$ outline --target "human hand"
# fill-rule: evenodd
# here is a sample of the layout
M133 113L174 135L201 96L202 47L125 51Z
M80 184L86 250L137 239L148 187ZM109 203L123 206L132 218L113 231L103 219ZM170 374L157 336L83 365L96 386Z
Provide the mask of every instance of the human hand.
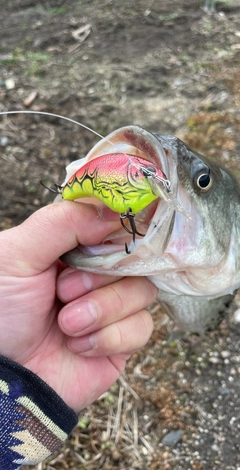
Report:
M57 259L65 252L75 247L78 243L90 245L100 243L103 238L117 227L119 222L112 220L102 220L94 206L67 201L63 201L43 208L36 212L21 225L0 233L0 323L0 354L13 360L33 371L53 388L71 408L78 412L97 398L117 379L124 369L126 360L132 352L141 347L147 342L152 331L152 320L150 315L144 308L151 303L156 295L156 289L145 277L117 279L109 276L92 274L67 268Z

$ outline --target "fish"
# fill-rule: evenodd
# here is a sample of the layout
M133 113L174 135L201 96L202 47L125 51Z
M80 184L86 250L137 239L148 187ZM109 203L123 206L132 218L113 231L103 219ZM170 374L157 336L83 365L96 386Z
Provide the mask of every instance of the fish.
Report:
M136 215L136 222L141 231L145 230L145 236L137 238L130 254L126 253L122 245L123 229L118 230L107 237L97 246L79 246L63 255L61 259L69 266L92 272L117 276L146 276L158 289L158 301L175 324L174 331L180 334L188 332L204 336L206 331L214 329L219 323L226 308L240 284L240 183L226 168L191 149L176 136L150 132L137 126L127 126L116 130L94 146L84 159L89 162L101 155L120 152L142 157L160 168L168 178L171 184L171 191L183 211L178 211L164 198L157 198ZM67 180L79 163L73 162L68 169Z

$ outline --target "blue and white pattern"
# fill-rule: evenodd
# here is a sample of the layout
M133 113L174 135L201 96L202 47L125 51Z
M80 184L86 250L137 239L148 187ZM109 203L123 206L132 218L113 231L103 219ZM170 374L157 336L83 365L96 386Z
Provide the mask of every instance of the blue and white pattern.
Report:
M19 365L7 359L0 356L0 470L15 470L19 469L21 465L26 464L34 465L40 462L46 458L60 446L77 423L77 417L75 414L50 387L30 371Z

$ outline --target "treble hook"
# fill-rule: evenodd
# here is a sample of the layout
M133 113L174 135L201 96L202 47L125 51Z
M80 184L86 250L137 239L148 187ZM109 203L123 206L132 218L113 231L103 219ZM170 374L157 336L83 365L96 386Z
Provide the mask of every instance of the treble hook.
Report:
M61 194L63 187L60 185L56 183L53 183L56 189L49 187L46 185L45 181L41 180L40 179L40 183L43 187L56 194Z
M130 208L125 212L120 214L120 219L122 227L130 234L132 235L132 240L134 244L135 242L136 234L142 237L146 236L145 235L138 232L136 227L135 220L134 221L135 214L133 213L131 208ZM131 231L124 223L124 219L128 218L131 228ZM127 243L125 241L125 250L127 254L130 254L131 252L128 247Z

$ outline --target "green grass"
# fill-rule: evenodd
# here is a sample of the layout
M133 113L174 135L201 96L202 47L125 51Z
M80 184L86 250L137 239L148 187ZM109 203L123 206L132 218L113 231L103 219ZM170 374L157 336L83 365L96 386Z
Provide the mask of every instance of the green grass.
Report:
M68 9L66 6L52 7L44 7L43 5L39 4L38 4L34 7L35 11L42 13L40 12L47 12L53 15L62 15L66 13L67 13Z
M28 66L27 64L27 68L24 73L25 76L39 76L43 74L43 67L42 69L43 64L47 64L50 60L50 56L39 51L34 52L30 51L28 52L27 52L23 60L27 60Z

